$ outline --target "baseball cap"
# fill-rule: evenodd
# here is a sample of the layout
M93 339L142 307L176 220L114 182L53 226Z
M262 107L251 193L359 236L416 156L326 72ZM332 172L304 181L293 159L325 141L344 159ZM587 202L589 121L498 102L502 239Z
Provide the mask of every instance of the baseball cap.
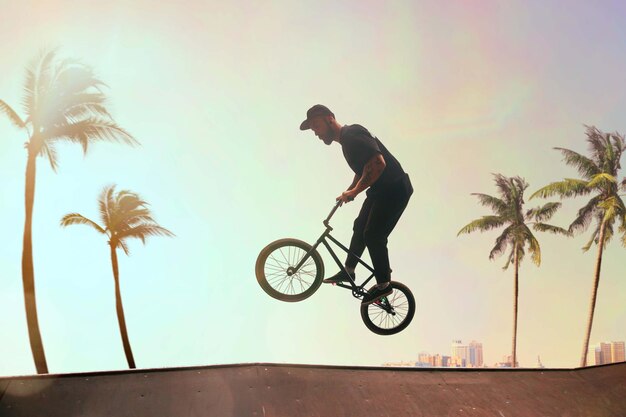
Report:
M307 119L302 122L300 126L300 130L305 130L310 129L310 120L315 117L319 116L323 116L330 115L334 117L333 112L325 106L320 104L316 104L310 108L307 112Z

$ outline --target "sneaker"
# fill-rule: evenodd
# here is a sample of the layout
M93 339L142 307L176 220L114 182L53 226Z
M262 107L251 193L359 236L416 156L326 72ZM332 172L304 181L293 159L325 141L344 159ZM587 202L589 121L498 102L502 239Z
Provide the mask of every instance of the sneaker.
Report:
M369 293L365 295L361 305L368 305L373 303L377 301L381 298L390 295L393 291L393 287L389 284L386 288L382 289L378 288L376 285Z
M330 277L323 280L324 283L331 283L333 284L345 282L349 282L351 277L353 281L354 279L355 281L355 273L352 273L348 275L343 269L336 274Z

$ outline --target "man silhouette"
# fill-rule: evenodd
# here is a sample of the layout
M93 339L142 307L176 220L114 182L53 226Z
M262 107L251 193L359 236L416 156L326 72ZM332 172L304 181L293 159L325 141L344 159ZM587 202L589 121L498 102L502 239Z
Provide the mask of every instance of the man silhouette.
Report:
M307 110L307 118L300 124L300 130L312 129L316 136L327 145L337 142L341 145L344 157L355 175L351 185L337 199L341 204L350 202L360 193L367 189L366 197L359 214L354 222L353 233L349 249L354 255L349 254L345 262L345 269L324 280L325 283L336 283L349 281L348 273L355 280L355 269L358 262L356 256L360 257L367 246L374 267L377 284L373 290L363 298L362 304L370 304L383 297L391 294L392 289L390 285L391 275L387 245L388 237L394 228L407 205L413 190L410 180L395 157L388 151L378 138L372 136L366 128L357 124L343 126L337 122L333 113L326 106L318 104Z

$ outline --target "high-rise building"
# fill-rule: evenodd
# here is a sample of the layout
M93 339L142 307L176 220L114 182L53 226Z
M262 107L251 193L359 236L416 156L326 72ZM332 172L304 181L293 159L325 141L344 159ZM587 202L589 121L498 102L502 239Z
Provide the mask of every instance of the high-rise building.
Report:
M454 356L450 358L449 363L449 367L465 367L465 360L461 358Z
M469 362L472 367L483 367L483 353L482 344L475 341L471 341L469 345Z
M432 358L433 366L438 367L443 367L443 358L440 354L436 354L432 356Z
M483 367L483 352L482 343L475 341L470 342L469 345L464 345L461 340L453 340L452 345L452 361L455 365L451 366L472 367Z
M599 347L593 347L589 349L588 361L589 360L591 365L591 358L593 358L594 362L592 362L596 365L601 365L602 363L601 351Z
M469 362L469 346L463 345L461 340L453 340L452 345L452 358L451 362L453 367L465 367Z
M622 342L612 342L611 345L611 360L613 363L622 362L626 361L625 346L625 342L621 341Z
M601 356L601 362L602 364L606 364L611 363L611 344L609 343L600 343L599 348L600 346Z
M424 367L433 366L433 358L429 353L423 352L418 354L418 361L419 365L417 366L426 366Z

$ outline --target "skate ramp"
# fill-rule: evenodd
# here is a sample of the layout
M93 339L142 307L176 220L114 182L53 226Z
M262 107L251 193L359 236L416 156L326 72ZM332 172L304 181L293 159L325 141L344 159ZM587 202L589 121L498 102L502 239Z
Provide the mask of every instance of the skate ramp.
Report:
M380 368L263 364L253 364L39 376L0 378L0 417L70 417L74 416L97 417L210 417L250 416L254 417L345 416L418 416L533 417L553 416L582 417L593 416L626 417L626 363L574 369L473 369L435 368Z

